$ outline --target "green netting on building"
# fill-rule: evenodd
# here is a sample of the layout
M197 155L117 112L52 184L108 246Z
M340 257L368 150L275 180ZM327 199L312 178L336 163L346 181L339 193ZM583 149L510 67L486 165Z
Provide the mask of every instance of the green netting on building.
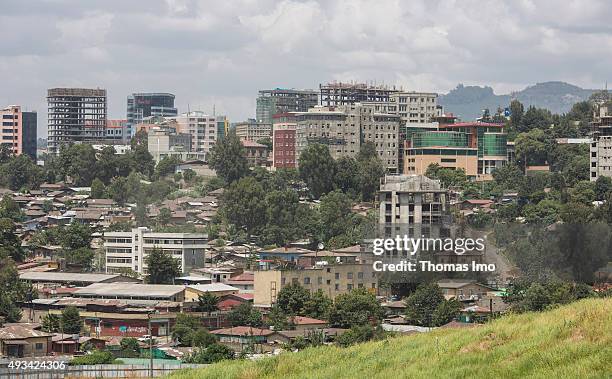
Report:
M454 132L439 132L435 131L433 132L421 132L413 134L412 139L412 143L414 148L437 146L456 147L462 147L464 148L468 146L468 135L464 133Z
M481 145L482 145L482 155L487 156L506 156L507 146L507 135L505 134L484 133L482 137L483 138L479 138L479 157L481 150ZM482 139L482 144L480 142Z

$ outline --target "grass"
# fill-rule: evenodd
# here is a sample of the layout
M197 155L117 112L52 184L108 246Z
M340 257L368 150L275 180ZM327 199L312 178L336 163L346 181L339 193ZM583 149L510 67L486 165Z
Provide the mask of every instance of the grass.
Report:
M209 378L236 378L240 379L275 378L438 378L612 378L612 298L583 300L547 312L510 315L480 327L471 329L438 329L429 333L391 338L385 341L366 343L343 349L329 346L307 349L298 353L284 353L278 356L257 361L224 361L202 369L184 370L175 373L170 377L184 379Z

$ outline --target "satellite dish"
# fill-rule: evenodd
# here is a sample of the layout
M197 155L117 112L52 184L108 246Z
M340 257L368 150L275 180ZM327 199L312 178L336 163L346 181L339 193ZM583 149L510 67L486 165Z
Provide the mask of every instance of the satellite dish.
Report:
M317 247L318 247L319 250L323 250L324 249L324 245L323 243L319 243Z

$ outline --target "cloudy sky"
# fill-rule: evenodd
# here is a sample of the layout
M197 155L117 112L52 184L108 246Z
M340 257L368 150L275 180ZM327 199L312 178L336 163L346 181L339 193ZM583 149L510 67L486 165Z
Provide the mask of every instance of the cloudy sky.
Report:
M490 0L304 0L0 0L0 105L17 104L39 111L39 130L46 131L46 89L59 86L100 87L108 90L109 118L125 118L125 99L130 92L155 91L176 93L179 111L198 109L212 113L214 105L218 114L228 114L232 122L254 116L257 90L269 88L318 88L319 83L336 80L370 81L402 86L406 89L446 92L460 83L492 86L497 93L505 93L538 82L558 79L589 88L601 88L604 82L612 79L612 3L605 0Z

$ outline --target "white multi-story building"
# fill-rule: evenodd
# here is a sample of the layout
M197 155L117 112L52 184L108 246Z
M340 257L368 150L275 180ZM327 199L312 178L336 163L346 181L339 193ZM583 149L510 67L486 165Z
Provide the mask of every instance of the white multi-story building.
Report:
M601 176L612 177L612 114L608 111L608 106L604 104L599 104L595 112L592 127L592 132L593 139L590 145L590 180L595 181Z
M208 240L207 235L202 233L162 233L154 232L145 227L141 227L128 232L108 232L104 234L104 248L106 260L106 273L117 273L129 269L140 274L147 274L146 258L154 248L159 248L179 260L182 273L187 273L195 268L200 268L204 266L204 256Z
M192 111L190 112L181 114L175 118L177 125L177 132L189 134L192 136L192 144L191 151L209 153L211 148L213 147L217 140L217 120L215 116L208 115L200 111Z

